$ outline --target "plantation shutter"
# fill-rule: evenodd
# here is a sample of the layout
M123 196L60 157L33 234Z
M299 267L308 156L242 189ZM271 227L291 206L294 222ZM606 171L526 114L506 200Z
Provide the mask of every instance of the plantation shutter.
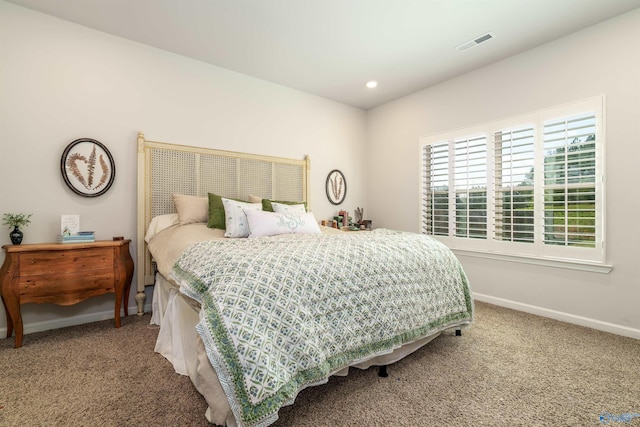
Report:
M433 235L449 236L449 151L447 142L423 146L423 169L422 173L423 181L422 233Z
M485 135L471 138L458 139L453 142L454 157L455 207L455 237L487 238L487 139Z
M494 240L534 243L534 172L535 136L533 127L525 127L520 129L503 130L494 134Z
M596 161L596 113L588 113L564 119L545 122L543 130L544 164L544 244L551 245L586 247L594 248L596 243Z
M454 250L485 257L507 257L516 261L560 263L581 268L606 267L605 238L604 133L604 97L595 97L553 107L522 115L420 138L422 177L420 227L423 233L432 235Z

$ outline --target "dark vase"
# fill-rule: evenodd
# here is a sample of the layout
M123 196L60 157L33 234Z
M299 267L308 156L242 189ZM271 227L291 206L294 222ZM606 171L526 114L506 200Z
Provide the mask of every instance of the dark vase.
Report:
M23 237L23 231L19 230L18 226L14 226L14 230L10 232L10 236L11 242L15 245L20 245L22 241Z

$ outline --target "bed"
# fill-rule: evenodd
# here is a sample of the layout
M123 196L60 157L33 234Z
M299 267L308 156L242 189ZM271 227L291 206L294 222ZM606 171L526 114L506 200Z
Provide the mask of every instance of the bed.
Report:
M155 351L169 359L178 374L188 375L209 406L204 416L213 424L232 426L266 426L276 421L280 407L294 403L297 394L305 388L325 383L331 375L347 375L350 367L366 369L372 366L386 366L419 349L446 330L464 328L473 321L473 304L468 281L457 259L445 246L426 235L384 229L348 232L320 226L310 206L310 159L296 160L148 141L141 132L138 137L138 193L137 300L139 313L143 312L145 286L153 285L152 322L160 326Z

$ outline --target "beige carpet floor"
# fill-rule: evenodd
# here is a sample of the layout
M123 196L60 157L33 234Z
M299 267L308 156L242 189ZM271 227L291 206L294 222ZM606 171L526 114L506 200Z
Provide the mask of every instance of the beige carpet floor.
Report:
M640 341L576 326L482 303L476 303L476 323L459 337L446 333L422 349L390 367L388 379L378 377L375 370L352 370L348 377L333 377L327 384L303 390L294 405L282 409L275 426L594 426L602 425L640 426ZM186 377L175 374L170 364L153 350L157 329L149 324L149 315L125 317L121 329L114 329L113 320L25 335L23 348L13 349L13 339L0 339L0 426L210 426L204 418L205 402Z

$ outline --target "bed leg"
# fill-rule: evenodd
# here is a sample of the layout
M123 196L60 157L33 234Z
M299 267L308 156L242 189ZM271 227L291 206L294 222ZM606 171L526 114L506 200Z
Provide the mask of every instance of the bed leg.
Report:
M138 316L142 316L144 313L144 304L146 297L145 293L144 292L138 292L136 295L135 299L137 304L138 312Z
M460 329L456 329L455 332L455 336L461 336L462 334L462 330Z
M387 376L388 378L387 365L381 365L383 366L379 366L379 370L378 375L380 377L386 378Z

